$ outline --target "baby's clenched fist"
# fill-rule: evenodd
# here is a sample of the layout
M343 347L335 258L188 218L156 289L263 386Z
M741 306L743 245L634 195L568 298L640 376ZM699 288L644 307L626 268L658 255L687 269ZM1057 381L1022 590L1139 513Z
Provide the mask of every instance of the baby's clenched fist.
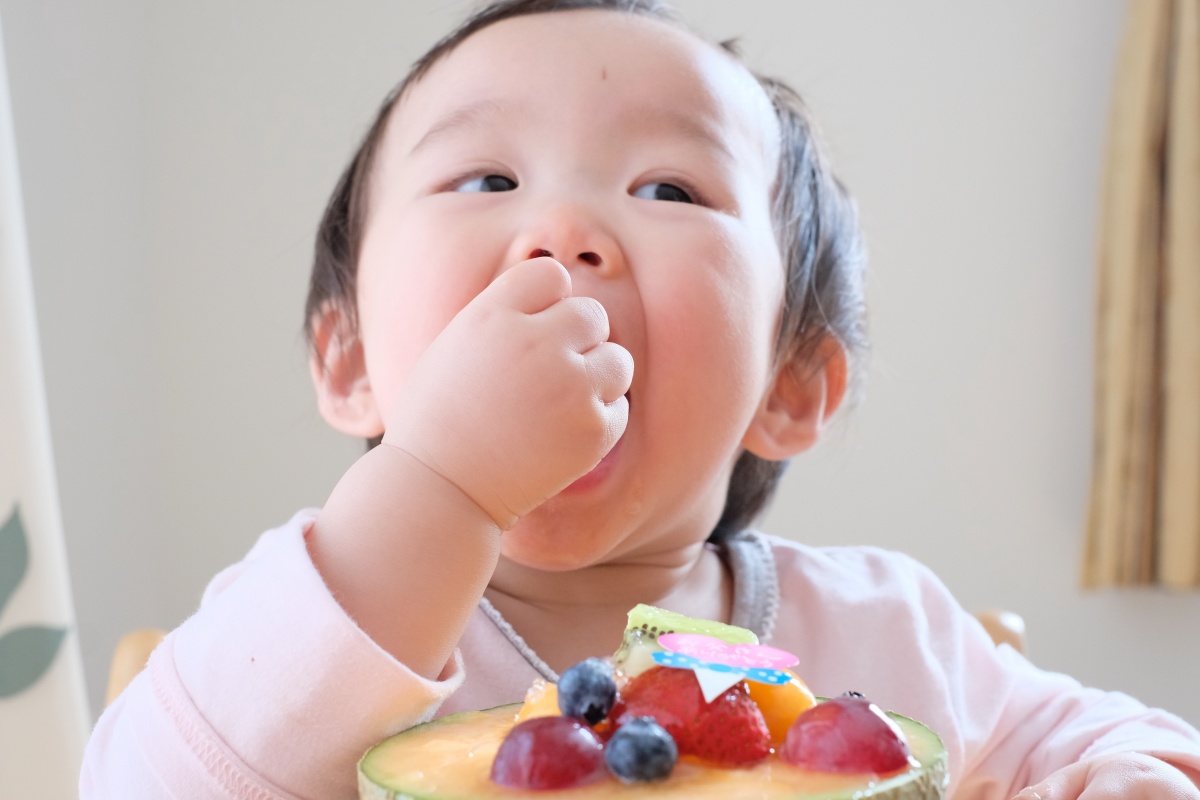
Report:
M1016 795L1014 800L1200 800L1200 789L1190 776L1174 766L1151 756L1139 753L1115 753L1078 762L1055 773L1037 785L1028 787Z
M622 436L628 419L627 393L633 374L633 359L625 348L609 340L608 316L603 306L593 298L572 296L570 274L551 258L538 258L515 265L501 275L454 318L419 359L388 420L383 443L402 448L459 487L504 529L594 467Z

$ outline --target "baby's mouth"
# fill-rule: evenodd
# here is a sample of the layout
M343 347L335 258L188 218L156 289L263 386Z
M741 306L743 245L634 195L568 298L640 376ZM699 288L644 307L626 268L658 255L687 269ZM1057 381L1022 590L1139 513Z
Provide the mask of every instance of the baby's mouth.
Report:
M564 493L580 492L586 491L603 483L611 472L622 445L623 436L617 441L605 456L587 473L577 479L563 490Z
M611 448L593 468L563 489L563 493L570 493L586 491L603 483L612 471L617 460L624 439L625 431L621 435ZM630 409L632 405L629 391L624 394ZM628 427L628 413L626 425Z

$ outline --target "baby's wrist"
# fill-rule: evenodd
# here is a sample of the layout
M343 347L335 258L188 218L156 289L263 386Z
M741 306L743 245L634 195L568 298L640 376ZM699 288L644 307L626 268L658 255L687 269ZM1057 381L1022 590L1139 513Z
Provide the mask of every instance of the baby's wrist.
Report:
M375 451L381 451L379 457L389 459L392 468L404 473L408 480L418 480L429 494L425 495L428 499L455 505L467 512L478 515L484 522L502 531L511 528L518 517L501 507L496 511L481 502L470 492L429 460L421 457L401 443L391 441L385 436Z

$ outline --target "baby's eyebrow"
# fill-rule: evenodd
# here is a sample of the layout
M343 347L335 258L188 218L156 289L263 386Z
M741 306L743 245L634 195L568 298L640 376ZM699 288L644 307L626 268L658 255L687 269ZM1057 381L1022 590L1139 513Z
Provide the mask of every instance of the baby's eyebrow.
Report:
M639 131L655 136L677 137L715 152L728 161L736 161L729 144L703 116L672 108L656 107L652 108L640 108L625 121L628 130ZM428 146L431 142L456 132L474 129L488 130L504 111L504 106L496 99L480 99L455 109L437 119L409 151L409 157Z
M669 108L642 109L635 118L629 120L630 123L655 135L665 135L676 136L715 151L731 161L736 160L726 140L703 117Z
M482 99L456 109L438 119L424 134L409 151L410 156L414 154L434 140L458 130L487 127L487 122L501 112L501 107L497 101L490 99Z

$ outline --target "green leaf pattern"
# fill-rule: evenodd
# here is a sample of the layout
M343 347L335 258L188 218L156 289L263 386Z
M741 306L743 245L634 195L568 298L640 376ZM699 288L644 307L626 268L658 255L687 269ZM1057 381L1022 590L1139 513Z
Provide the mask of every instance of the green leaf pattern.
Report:
M13 511L0 529L0 616L27 570L29 557L27 543L18 509L14 507Z
M47 671L57 654L67 631L65 628L32 625L17 628L0 634L0 698L10 697L30 687ZM28 544L18 507L14 507L8 518L0 528L0 616L28 570L29 560Z

